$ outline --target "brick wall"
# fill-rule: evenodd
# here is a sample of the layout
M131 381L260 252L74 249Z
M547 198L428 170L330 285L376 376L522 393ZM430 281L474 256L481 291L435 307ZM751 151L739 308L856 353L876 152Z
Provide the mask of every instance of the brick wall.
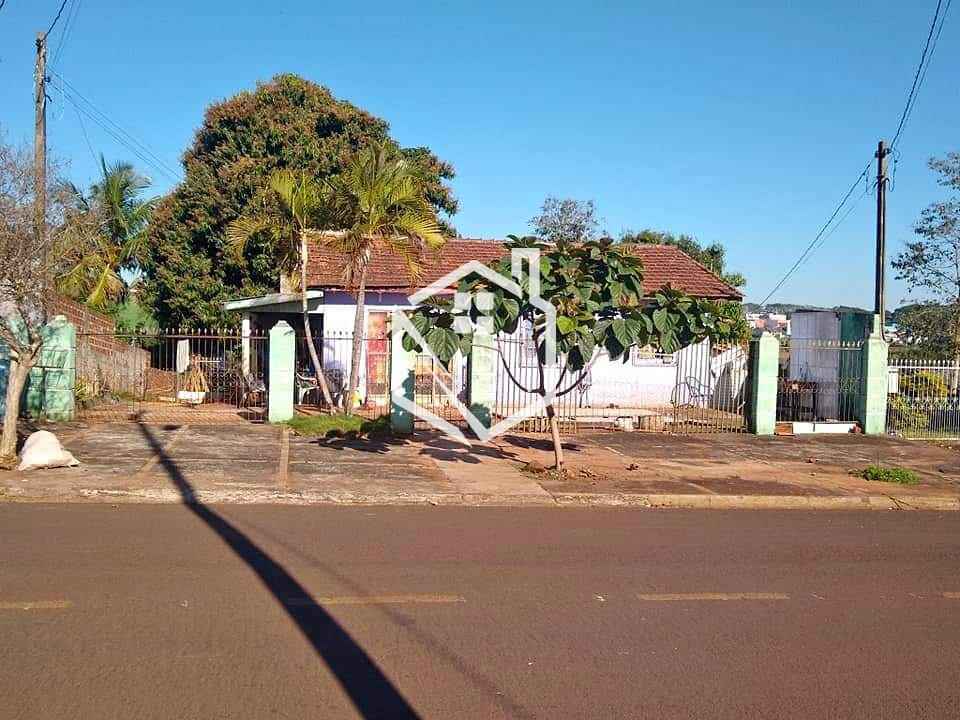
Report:
M150 369L150 356L148 352L115 336L116 326L112 319L66 297L58 296L51 306L52 315L63 315L76 326L77 346L76 365L78 379L86 384L97 394L109 392L142 398L147 388L147 376Z

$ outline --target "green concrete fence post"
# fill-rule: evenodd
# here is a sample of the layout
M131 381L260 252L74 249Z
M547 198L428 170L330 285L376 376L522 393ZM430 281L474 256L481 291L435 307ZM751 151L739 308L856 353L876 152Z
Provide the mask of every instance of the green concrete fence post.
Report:
M294 416L295 368L295 356L296 348L294 331L288 323L281 320L269 331L269 377L268 400L268 419L272 424L291 420Z
M414 427L414 416L394 401L394 396L400 396L411 402L415 402L415 382L416 352L404 350L402 342L402 332L393 332L391 339L390 385L391 393L391 407L390 418L391 428L394 433L404 435L412 434Z
M776 337L768 333L763 333L761 337L753 339L750 344L747 404L747 423L749 432L759 435L771 435L775 434L779 355L779 342Z
M885 433L886 429L888 389L888 344L884 339L880 331L879 319L875 317L873 333L865 340L861 350L861 360L862 364L860 401L858 417L864 434L875 435Z
M41 331L43 342L38 363L31 369L25 400L25 411L32 417L41 417L54 422L72 421L75 415L76 336L75 327L64 316L60 315L52 319Z
M496 362L496 353L493 336L488 333L477 331L473 337L472 347L468 360L468 377L469 409L480 422L487 428L491 427L493 415L495 396Z

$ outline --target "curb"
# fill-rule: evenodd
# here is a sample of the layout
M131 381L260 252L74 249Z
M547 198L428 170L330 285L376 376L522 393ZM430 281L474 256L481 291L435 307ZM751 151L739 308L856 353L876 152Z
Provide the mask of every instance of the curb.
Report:
M483 506L494 507L628 507L653 509L782 510L900 510L960 511L960 497L871 495L859 496L785 496L727 495L554 493L549 495L517 494L500 495L472 493L324 493L271 489L215 490L197 490L192 497L192 502L215 504L257 504L354 506L373 505ZM29 488L0 488L0 502L63 502L180 504L184 502L180 493L172 488L126 489L113 490L83 489L62 493L31 492Z
M555 493L554 498L559 506L624 506L654 508L703 509L844 510L909 510L960 511L960 498L948 496L899 496L877 495L853 496L772 496L752 495L610 494Z

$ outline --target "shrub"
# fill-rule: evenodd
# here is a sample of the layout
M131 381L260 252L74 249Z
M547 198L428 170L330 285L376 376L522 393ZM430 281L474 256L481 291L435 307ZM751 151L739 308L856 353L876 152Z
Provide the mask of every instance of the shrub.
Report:
M286 424L298 434L303 436L320 437L356 437L374 435L385 435L390 433L390 416L384 415L373 420L365 419L356 415L338 415L319 415L315 416L297 415Z
M904 468L892 467L885 467L877 465L870 465L862 471L861 475L865 479L869 481L885 482L906 485L912 485L919 483L919 477L912 471Z
M929 419L926 413L921 409L916 407L904 397L900 395L890 397L888 408L889 425L891 429L903 433L919 432L928 428L929 424Z
M947 396L949 391L948 383L940 374L927 370L902 371L899 383L899 390L901 394L913 397L925 397L930 398Z

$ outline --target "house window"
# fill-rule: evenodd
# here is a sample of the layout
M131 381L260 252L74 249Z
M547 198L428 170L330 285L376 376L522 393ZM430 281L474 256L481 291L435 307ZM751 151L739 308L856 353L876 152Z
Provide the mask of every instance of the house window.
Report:
M675 366L677 363L675 353L661 353L655 352L649 345L641 348L637 347L631 348L630 355L630 359L632 366L637 367L662 366Z

